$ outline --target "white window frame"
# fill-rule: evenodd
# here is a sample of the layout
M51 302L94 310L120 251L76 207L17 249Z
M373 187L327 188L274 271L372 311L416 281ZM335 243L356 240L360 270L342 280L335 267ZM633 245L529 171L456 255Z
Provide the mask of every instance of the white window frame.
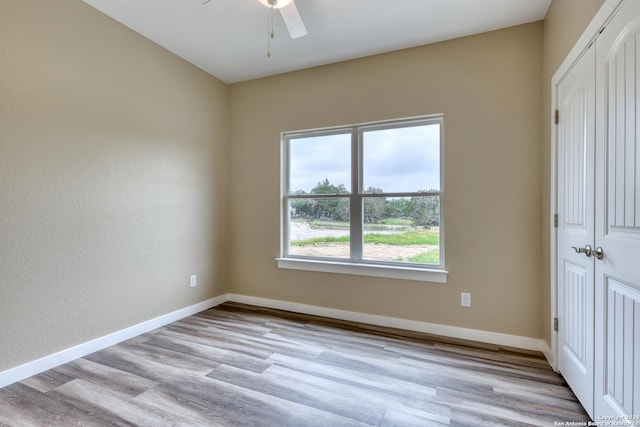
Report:
M277 260L278 268L345 274L445 283L448 273L445 268L444 184L443 156L444 130L444 114L401 119L303 131L285 132L281 134L281 256ZM349 193L330 195L320 195L320 197L342 197L350 199L350 229L351 259L325 258L289 254L289 201L298 197L290 195L289 182L289 140L298 138L333 134L351 134L351 187ZM436 196L440 198L440 223L439 227L440 261L439 265L390 261L386 262L381 261L363 260L363 200L367 197L414 197L416 196ZM374 194L364 193L362 156L363 152L363 135L365 131L390 129L435 124L440 126L439 166L440 176L440 190L436 192L394 192Z

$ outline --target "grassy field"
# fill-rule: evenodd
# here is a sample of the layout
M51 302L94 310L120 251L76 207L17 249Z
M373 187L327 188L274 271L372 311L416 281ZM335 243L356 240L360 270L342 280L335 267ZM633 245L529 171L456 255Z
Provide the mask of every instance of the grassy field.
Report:
M350 229L350 222L330 221L322 221L318 220L308 221L298 221L292 220L292 222L299 222L303 223L306 222L311 228L316 229Z
M374 224L368 223L364 224L364 229L367 231L378 231L411 229L413 223L412 220L392 218L382 220ZM315 220L307 222L312 229L342 229L346 230L350 228L349 222ZM303 222L305 221L293 220L291 222Z
M413 220L409 219L397 218L387 218L379 221L380 224L390 225L411 226L413 225Z
M409 258L409 262L428 264L440 264L440 254L438 248Z
M408 231L400 233L388 234L377 234L373 233L364 235L364 243L373 243L402 246L417 245L439 245L439 230L418 230L416 231Z
M376 243L381 244L402 246L415 245L439 245L439 230L418 230L416 231L408 231L400 233L390 234L379 234L373 233L364 235L364 243ZM291 246L300 246L317 245L331 243L345 243L350 241L350 236L332 237L320 237L291 242Z
M364 244L374 244L396 246L439 245L439 229L415 229L410 226L410 220L398 219L390 219L378 224L365 224L365 230L370 232L363 235ZM314 237L302 240L294 240L290 242L291 246L302 247L309 247L313 246L320 247L330 244L348 244L350 240L350 235L334 236ZM395 261L425 264L440 264L440 258L439 249L435 248L409 257L399 257ZM329 229L348 230L350 224L346 222L313 221L308 224L314 229ZM370 231L396 231L391 233L379 233Z

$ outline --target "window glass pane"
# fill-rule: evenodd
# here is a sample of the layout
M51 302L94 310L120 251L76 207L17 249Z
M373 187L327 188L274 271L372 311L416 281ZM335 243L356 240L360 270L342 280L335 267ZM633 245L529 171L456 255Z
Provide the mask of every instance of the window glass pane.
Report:
M317 257L340 258L350 259L350 202L348 198L306 198L302 199L289 199L289 254Z
M325 135L302 138L290 138L289 143L289 188L290 194L328 194L347 193L351 191L351 135L349 134Z
M365 193L380 192L410 192L440 190L440 124L417 125L409 127L369 130L363 131L363 189Z
M440 265L440 196L420 196L401 198L363 197L364 222L363 227L363 259L375 261L392 261Z

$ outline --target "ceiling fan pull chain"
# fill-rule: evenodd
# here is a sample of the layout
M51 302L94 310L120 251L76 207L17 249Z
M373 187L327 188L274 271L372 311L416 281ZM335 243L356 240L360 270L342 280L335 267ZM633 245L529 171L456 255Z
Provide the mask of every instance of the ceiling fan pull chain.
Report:
M271 56L271 41L274 37L275 35L274 31L273 18L273 12L274 8L272 4L270 7L270 11L268 21L268 44L267 57L270 58Z

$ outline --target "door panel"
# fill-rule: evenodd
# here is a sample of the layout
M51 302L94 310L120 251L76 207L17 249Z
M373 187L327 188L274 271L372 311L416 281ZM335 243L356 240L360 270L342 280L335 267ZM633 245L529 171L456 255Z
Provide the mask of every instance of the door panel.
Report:
M564 285L565 289L563 325L563 350L571 360L570 363L575 365L580 371L583 376L586 373L587 369L592 367L591 361L589 355L590 351L586 349L588 340L586 335L588 322L587 318L588 314L585 308L590 304L588 294L592 291L592 287L588 284L587 277L587 272L582 265L577 265L565 260L564 273L565 271ZM563 365L563 369L566 370L566 361Z
M595 245L604 248L604 258L595 261L595 329L596 339L595 366L595 412L597 421L599 416L612 416L627 417L640 414L640 146L638 142L640 136L640 0L627 0L596 41L597 59L597 104L603 106L597 111L596 182L595 204L596 208Z
M624 415L638 414L638 397L640 383L640 325L636 319L640 319L640 291L635 287L611 277L607 277L605 284L607 306L605 310L606 316L605 322L607 327L605 334L604 353L607 371L603 373L604 382L603 386L606 393L603 397L607 406L614 407L616 412L607 412L602 414L611 415L615 414Z
M595 49L591 47L558 86L558 103L560 120L558 127L558 292L558 368L588 413L593 416L594 297L594 266L593 257L573 250L593 244L594 214L594 179L595 91Z

